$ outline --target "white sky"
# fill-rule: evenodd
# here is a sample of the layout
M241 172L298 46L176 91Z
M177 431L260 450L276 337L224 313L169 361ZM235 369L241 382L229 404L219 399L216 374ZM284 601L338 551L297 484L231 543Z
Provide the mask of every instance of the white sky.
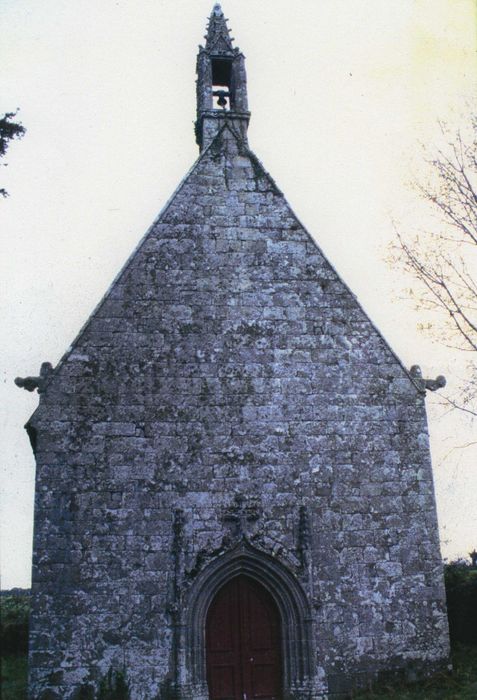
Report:
M24 139L11 145L5 168L0 169L0 183L10 191L10 198L0 202L2 353L0 471L2 479L1 527L2 587L29 586L34 474L34 462L23 426L39 399L15 387L13 377L38 373L41 362L59 360L153 219L197 156L193 132L195 113L195 57L213 4L212 0L5 0L0 5L2 40L0 48L0 113L20 107L19 117L28 130ZM250 145L272 175L298 215L406 365L419 363L427 377L447 372L450 387L459 368L454 356L417 332L419 318L400 293L407 282L384 262L386 247L393 236L392 217L417 228L429 221L426 210L407 184L423 170L419 142L432 143L438 138L437 118L460 126L477 89L477 2L471 0L226 0L223 6L237 44L246 55L252 120L249 131ZM477 545L477 448L455 449L477 433L462 415L442 416L432 396L428 402L439 515L444 557L464 555Z

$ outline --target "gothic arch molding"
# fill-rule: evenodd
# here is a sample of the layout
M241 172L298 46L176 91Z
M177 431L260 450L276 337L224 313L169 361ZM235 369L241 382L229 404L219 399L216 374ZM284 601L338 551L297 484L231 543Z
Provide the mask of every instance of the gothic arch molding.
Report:
M184 617L186 664L189 685L195 688L200 695L206 691L206 669L205 624L207 612L211 603L219 589L234 577L244 575L253 579L263 586L272 596L280 613L282 628L283 689L291 697L306 697L299 692L313 687L314 665L312 622L310 606L302 587L291 572L273 557L255 548L246 541L242 541L237 547L213 561L200 573L189 592Z

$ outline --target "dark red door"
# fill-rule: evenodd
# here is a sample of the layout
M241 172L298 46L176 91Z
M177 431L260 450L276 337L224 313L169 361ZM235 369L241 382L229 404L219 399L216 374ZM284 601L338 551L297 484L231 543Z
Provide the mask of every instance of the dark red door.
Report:
M281 690L280 618L275 603L267 591L259 584L245 576L239 576L228 583L218 592L208 611L206 627L207 678L211 700L281 700Z

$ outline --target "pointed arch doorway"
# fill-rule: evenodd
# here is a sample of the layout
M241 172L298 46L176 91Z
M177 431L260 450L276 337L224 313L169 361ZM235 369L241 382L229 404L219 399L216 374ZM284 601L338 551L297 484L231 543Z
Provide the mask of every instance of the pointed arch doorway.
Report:
M280 613L272 597L262 585L247 576L239 575L229 581L217 592L207 612L206 627L206 648L207 678L210 700L280 700L282 693L281 635Z

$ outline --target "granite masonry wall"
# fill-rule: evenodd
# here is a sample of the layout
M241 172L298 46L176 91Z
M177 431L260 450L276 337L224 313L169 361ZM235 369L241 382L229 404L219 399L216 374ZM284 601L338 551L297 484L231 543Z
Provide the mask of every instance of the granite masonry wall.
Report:
M39 407L28 425L37 458L30 682L30 698L69 700L95 687L110 667L126 670L133 700L161 698L207 699L202 628L205 611L218 586L236 573L248 573L270 589L279 607L284 629L284 698L313 699L336 696L384 671L428 672L447 663L448 637L424 397L290 209L279 190L226 118L222 129L192 169L60 363L44 383Z

